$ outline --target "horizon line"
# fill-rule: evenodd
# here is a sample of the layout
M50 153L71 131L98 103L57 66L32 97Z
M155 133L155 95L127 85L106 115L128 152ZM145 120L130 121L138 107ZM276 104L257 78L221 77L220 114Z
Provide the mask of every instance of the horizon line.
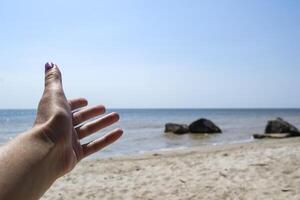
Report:
M300 109L300 107L206 107L208 108L202 107L204 108L198 107L160 107L154 108L156 107L147 107L135 108L131 107L115 108L111 107L113 108L105 108L109 110L116 109L123 110L127 109L134 110L140 110L144 109L153 110L165 110L170 109L168 110L176 109L180 109L184 110L184 109L188 110L195 109L193 110L199 109L206 110L204 109L217 110L221 110L219 109L227 110L231 109L233 110L237 109L235 110L241 109L239 110L256 109ZM37 110L37 108L0 108L0 110Z

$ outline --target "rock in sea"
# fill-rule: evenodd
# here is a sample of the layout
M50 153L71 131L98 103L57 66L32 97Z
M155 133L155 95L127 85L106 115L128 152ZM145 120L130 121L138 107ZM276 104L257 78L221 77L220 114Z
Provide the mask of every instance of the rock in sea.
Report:
M165 132L171 132L177 134L184 134L189 132L189 128L188 125L184 124L183 124L167 123L165 126Z
M189 131L192 133L222 133L221 129L217 126L211 121L207 119L202 118L192 122L189 126Z
M254 134L253 137L257 139L268 138L286 138L291 137L300 136L300 133L298 129L297 128L281 118L277 118L276 120L272 120L268 121L268 123L265 129L265 134Z
M274 133L288 133L292 136L300 136L300 133L298 129L297 128L286 121L285 121L281 118L276 118L278 119L269 121L265 129L265 133L267 134Z

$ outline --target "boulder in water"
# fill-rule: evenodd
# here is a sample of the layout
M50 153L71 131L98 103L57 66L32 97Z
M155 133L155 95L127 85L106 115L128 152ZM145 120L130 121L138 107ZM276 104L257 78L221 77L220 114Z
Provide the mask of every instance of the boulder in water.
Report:
M299 131L296 127L285 121L281 118L276 118L278 119L269 121L265 129L265 134L280 133L286 134L290 134L290 136L300 136L300 132Z
M299 131L296 127L285 121L281 118L277 118L277 119L269 121L265 129L265 134L255 134L252 136L256 139L270 138L274 138L278 139L279 138L284 138L300 136L300 132Z
M222 133L221 129L217 126L211 121L207 119L202 118L192 122L189 126L189 131L192 133Z
M165 126L165 132L171 132L177 134L184 134L189 132L189 128L188 125L184 124L183 124L167 123Z

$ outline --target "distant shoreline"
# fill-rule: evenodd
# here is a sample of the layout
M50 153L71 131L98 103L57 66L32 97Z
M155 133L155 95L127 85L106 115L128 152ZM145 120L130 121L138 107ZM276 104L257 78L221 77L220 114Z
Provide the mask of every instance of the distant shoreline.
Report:
M245 108L241 107L243 108L106 108L109 110L300 110L300 108L284 107L280 108L279 106L278 108L276 107L272 108L272 107L251 108ZM0 108L0 111L7 110L14 110L12 111L19 110L36 110L36 108Z

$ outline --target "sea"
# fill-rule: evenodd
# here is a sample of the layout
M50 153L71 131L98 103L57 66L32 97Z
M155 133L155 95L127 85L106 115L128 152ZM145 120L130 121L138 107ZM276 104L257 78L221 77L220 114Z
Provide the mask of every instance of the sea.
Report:
M111 127L102 130L82 140L82 144L102 136L114 128L119 127L124 130L123 136L116 142L90 157L90 159L123 155L134 155L147 152L166 151L174 149L182 149L206 145L218 145L238 143L254 142L252 135L255 133L263 133L268 120L271 120L280 117L288 121L300 129L300 109L108 109L108 113L113 111L120 113L120 121ZM0 144L3 144L14 138L19 134L31 128L35 118L36 110L0 110ZM169 122L178 123L184 123L188 124L200 118L206 118L211 120L222 129L223 133L206 135L198 134L193 134L177 135L169 133L164 133L165 124Z

